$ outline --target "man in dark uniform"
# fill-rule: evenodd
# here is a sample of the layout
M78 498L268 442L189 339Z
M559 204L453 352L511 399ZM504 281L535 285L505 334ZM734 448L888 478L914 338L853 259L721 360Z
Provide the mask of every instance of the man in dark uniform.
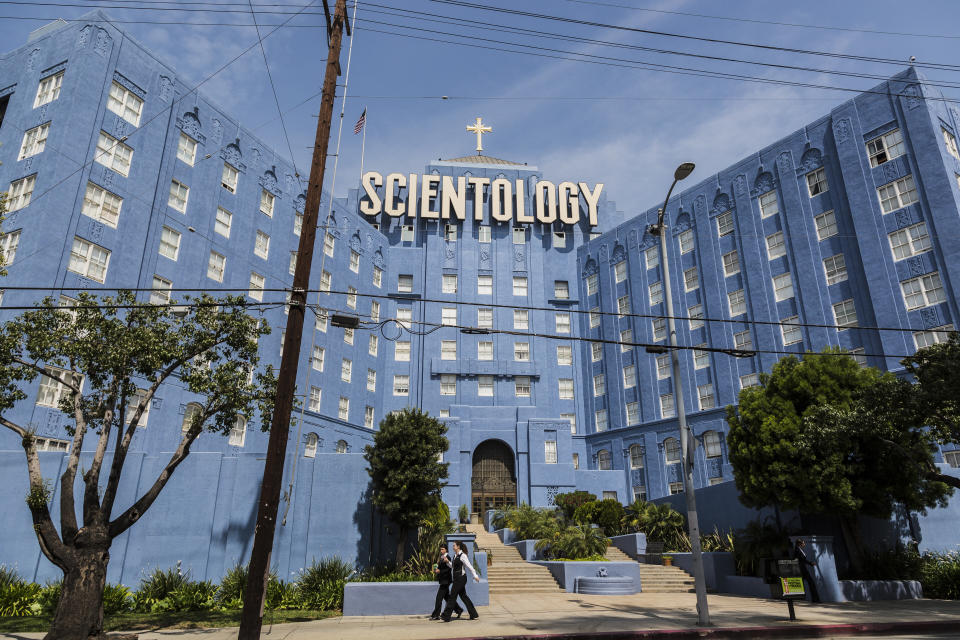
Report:
M453 583L447 599L447 604L441 617L444 622L449 622L458 597L466 607L471 621L480 617L465 590L467 580L466 571L472 574L474 580L479 583L480 579L459 541L453 541L455 557L451 563L448 559L448 564L452 570Z
M801 538L797 538L794 549L794 559L798 561L802 577L808 586L812 602L820 602L820 600L815 581L810 569L817 565L809 559L804 551L805 545L805 541Z
M446 546L441 545L439 561L434 567L434 572L438 585L434 609L430 617L433 620L439 620L441 613L441 606L448 597L452 580L452 571L451 567L448 563L450 559L448 555ZM459 618L463 611L461 607L455 603L454 610Z

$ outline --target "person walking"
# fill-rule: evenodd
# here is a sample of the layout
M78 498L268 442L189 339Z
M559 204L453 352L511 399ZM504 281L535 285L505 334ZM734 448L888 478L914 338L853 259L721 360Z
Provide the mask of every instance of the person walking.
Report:
M812 602L820 602L818 591L810 568L817 566L814 562L809 560L804 550L806 542L801 538L797 538L794 548L794 559L798 561L801 575L809 587Z
M438 563L434 565L433 570L438 584L438 588L435 601L435 606L429 619L436 620L440 620L441 608L449 594L452 581L452 569L449 563L450 559L445 545L441 545ZM454 603L454 610L459 618L463 610L460 606Z
M468 611L470 620L474 620L479 617L475 607L466 592L467 577L465 571L471 574L475 582L479 582L480 578L463 549L461 542L453 541L454 557L453 562L447 561L451 569L453 581L451 589L447 599L447 603L441 618L445 622L450 622L453 611L456 607L456 601L458 596Z

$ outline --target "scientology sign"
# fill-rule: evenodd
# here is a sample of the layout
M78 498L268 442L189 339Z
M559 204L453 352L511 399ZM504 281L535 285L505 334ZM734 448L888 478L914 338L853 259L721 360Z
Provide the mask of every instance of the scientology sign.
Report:
M462 177L391 173L386 176L376 172L366 172L360 181L365 193L360 202L360 212L367 216L377 216L383 213L391 217L465 220L468 192L473 201L474 220L484 221L483 193L489 194L486 219L500 222L529 223L538 222L549 224L557 221L571 225L580 223L580 197L585 201L588 225L597 226L598 203L604 185L598 182L591 191L586 183L538 181L532 188L533 212L526 212L527 192L526 181L522 179L513 181L503 178Z

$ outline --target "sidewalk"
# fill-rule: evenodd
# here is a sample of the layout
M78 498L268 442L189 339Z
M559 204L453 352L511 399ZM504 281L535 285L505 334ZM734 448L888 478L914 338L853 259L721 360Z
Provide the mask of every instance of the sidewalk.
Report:
M605 639L666 637L678 639L687 637L742 638L856 635L863 632L884 633L883 625L894 624L885 634L947 631L950 624L960 636L960 601L916 600L808 605L797 603L797 622L789 623L786 603L738 596L709 595L709 604L713 625L712 632L696 631L695 594L639 594L628 596L590 596L566 593L492 596L491 606L479 608L480 618L474 622L463 619L445 623L431 621L422 616L385 616L336 618L304 623L263 626L262 639L281 638L285 640L330 639L357 640L415 640L517 636L524 637L594 634ZM205 630L180 630L139 632L139 640L232 640L236 638L236 628ZM0 635L0 638L42 638L43 634ZM812 629L811 625L824 625L830 628Z

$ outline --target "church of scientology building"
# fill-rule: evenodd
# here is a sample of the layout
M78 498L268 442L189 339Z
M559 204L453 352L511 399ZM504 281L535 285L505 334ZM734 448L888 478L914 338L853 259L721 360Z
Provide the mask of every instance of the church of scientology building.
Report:
M449 425L449 480L442 497L454 512L463 503L474 513L520 501L545 507L557 493L581 489L629 503L635 497L654 499L682 491L675 403L684 402L697 443L695 482L699 488L733 479L726 454L724 408L785 353L841 346L869 365L897 371L901 357L942 338L956 322L960 273L960 162L956 141L960 114L908 69L803 128L676 195L667 206L671 275L679 332L680 353L686 397L675 398L666 345L661 258L648 228L657 209L616 208L604 186L573 176L549 176L530 165L477 154L431 162L418 174L378 166L344 197L324 202L309 303L319 309L304 339L297 387L304 404L289 440L285 499L273 559L282 575L327 554L372 563L391 551L392 526L371 509L363 450L385 414L417 406ZM291 287L306 186L287 161L97 11L76 22L49 25L0 60L0 182L10 193L2 240L9 264L0 318L8 320L41 297L104 287L155 289L143 298L166 304L180 289L243 290L274 331L259 342L264 362L278 365L283 337L285 289ZM114 543L109 580L135 583L143 568L183 563L197 577L214 579L249 554L266 439L256 424L239 422L229 437L203 435L150 512ZM125 501L132 501L176 448L193 397L171 384L158 393L137 434L125 472ZM41 580L57 573L38 551L24 499L27 477L22 450L12 432L0 432L0 483L8 527L0 559ZM54 386L38 382L8 415L37 429L45 475L55 478L71 445ZM356 330L334 325L332 314L359 316Z

